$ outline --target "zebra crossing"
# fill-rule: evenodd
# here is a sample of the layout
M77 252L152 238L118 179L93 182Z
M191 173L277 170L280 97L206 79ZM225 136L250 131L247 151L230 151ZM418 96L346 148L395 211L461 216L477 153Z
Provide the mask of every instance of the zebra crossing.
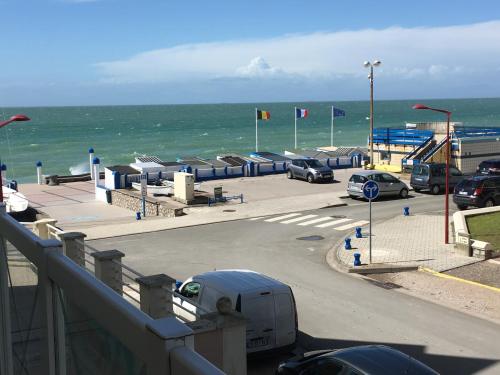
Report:
M329 216L322 216L313 214L291 213L283 215L271 217L265 216L251 218L247 221L260 221L268 223L274 223L287 225L292 224L305 227L310 226L318 228L327 228L339 231L344 231L363 226L369 223L367 220L356 220L348 218L341 218Z

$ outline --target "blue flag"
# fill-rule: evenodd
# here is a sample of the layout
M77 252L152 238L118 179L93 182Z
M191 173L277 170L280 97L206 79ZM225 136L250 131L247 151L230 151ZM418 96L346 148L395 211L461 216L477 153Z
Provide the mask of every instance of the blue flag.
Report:
M345 115L345 111L340 109L334 108L332 105L332 109L333 117L344 117Z

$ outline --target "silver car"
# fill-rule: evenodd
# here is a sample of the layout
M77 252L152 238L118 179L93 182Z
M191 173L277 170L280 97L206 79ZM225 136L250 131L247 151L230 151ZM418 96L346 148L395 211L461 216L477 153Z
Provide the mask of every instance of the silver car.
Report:
M364 183L371 179L379 185L379 196L398 196L402 198L407 198L409 190L408 186L397 178L386 172L369 170L364 170L355 173L351 176L348 183L347 192L351 198L364 197L362 189Z

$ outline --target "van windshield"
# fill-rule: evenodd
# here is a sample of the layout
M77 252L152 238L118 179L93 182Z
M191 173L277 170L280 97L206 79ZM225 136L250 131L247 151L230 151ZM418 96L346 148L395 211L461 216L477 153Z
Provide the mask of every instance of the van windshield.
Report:
M320 168L324 166L317 160L313 159L314 160L310 160L306 161L306 164L311 168Z
M425 176L428 175L428 166L424 166L418 165L416 166L414 166L412 172L413 175L421 176Z

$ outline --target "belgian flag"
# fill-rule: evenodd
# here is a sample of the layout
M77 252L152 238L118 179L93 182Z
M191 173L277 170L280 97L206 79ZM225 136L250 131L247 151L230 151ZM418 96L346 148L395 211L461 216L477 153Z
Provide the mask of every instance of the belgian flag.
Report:
M270 118L270 112L266 111L257 110L257 119L260 120L269 120Z

